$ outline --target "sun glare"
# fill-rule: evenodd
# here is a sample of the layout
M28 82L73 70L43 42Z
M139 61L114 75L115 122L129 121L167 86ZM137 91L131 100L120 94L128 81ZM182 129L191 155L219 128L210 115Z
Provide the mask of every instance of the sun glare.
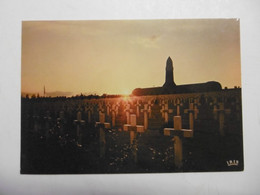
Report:
M124 90L124 92L123 90L121 94L124 96L128 96L132 93L131 92L130 90Z
M130 99L130 94L131 94L130 90L126 90L128 89L125 90L121 92L123 93L121 93L123 101L129 101Z

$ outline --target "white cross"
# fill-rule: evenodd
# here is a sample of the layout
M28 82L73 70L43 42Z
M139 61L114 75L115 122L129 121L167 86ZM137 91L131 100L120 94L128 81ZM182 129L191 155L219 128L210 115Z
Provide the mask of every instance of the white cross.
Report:
M181 168L182 166L183 153L182 148L182 141L183 137L185 138L189 138L193 137L193 130L191 129L182 129L182 125L181 116L174 116L174 128L164 128L164 135L173 137L174 143L174 157L175 155L174 161L175 165L177 168Z
M214 119L217 120L217 116L218 108L217 110L218 105L217 98L214 98L214 102L209 105L213 105L213 111Z
M131 114L130 117L130 124L124 124L123 129L125 131L130 131L130 144L133 144L133 142L136 136L136 132L139 133L145 132L144 131L144 126L140 125L136 125L136 116L135 114Z
M173 109L169 109L168 107L168 103L165 103L162 107L162 109L160 111L162 112L162 116L165 120L165 123L168 123L169 118L168 120L169 117L168 114L171 113L173 113Z
M124 110L125 114L126 112L127 124L131 123L130 122L130 114L133 110L130 108L130 104L128 103L127 102L126 107Z
M149 111L148 106L147 104L144 104L144 109L140 109L142 110L140 111L144 113L144 129L147 130L148 126L148 115Z
M76 125L77 129L77 144L80 148L82 145L82 131L81 126L85 125L85 121L84 120L83 121L81 117L81 113L79 110L77 113L77 118L78 119L74 120L74 124Z
M98 110L99 114L102 113L106 112L105 111L103 107L102 103L99 103L99 107Z
M224 128L225 114L230 114L231 112L231 110L229 109L224 109L224 103L219 103L219 109L215 109L215 111L219 113L219 127L220 135L224 136L225 135Z
M165 101L164 99L161 99L159 104L160 106L164 106L166 102Z
M120 102L117 102L116 105L116 115L118 115L118 109L120 106Z
M147 106L148 104L148 110L149 118L151 118L152 109L150 108L154 105L153 104L151 100L149 100Z
M179 98L178 98L176 103L175 104L177 107L177 116L180 116L180 106L184 105L181 103Z
M197 108L196 110L194 107L194 104L192 103L189 104L189 109L185 109L184 112L189 114L189 127L190 129L194 129L194 114L199 112Z
M195 110L194 115L195 121L197 118L197 114L199 113L198 106L200 106L199 100L197 99L195 99L194 102L194 112Z
M160 100L159 106L163 108L159 111L162 113L162 118L164 118L164 111L163 113L164 105L168 102L163 101L165 100L164 99Z
M112 117L112 127L115 127L115 123L116 113L116 106L117 105L113 104L111 109Z
M142 106L139 102L139 101L138 99L135 105L136 107L136 114L138 118L140 114L140 107Z
M105 122L105 115L104 113L100 113L99 116L99 122L96 122L95 126L99 129L100 146L100 157L103 157L105 153L105 146L106 142L105 137L105 130L109 129L111 128L110 123Z
M106 102L106 107L108 117L110 114L110 110L111 106L109 102L107 104Z
M91 123L91 115L93 111L93 107L90 105L89 105L85 108L88 114L88 123Z

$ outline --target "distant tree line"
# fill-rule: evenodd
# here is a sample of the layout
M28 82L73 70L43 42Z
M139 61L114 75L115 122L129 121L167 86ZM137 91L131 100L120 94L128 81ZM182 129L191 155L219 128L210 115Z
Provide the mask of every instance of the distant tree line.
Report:
M38 94L36 95L34 94L30 97L27 93L25 97L22 96L21 98L25 100L25 99L29 100L54 100L52 101L61 100L81 100L88 99L88 100L92 99L109 98L116 98L123 97L123 95L118 95L120 94L114 95L104 94L100 96L100 95L93 94L89 95L85 95L81 93L80 95L77 95L69 97L64 96L50 97L52 96L47 97L41 96Z

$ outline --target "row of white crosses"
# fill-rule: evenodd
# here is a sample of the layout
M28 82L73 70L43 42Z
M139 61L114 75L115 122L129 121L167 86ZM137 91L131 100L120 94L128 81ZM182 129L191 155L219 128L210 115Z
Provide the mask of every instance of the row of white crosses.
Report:
M162 107L160 111L161 111L162 115L162 116L165 120L165 123L168 123L169 118L169 114L172 113L173 113L173 109L169 109L168 103L167 100L161 100L160 106ZM176 107L176 116L181 116L180 107L184 105L183 104L179 98L177 98L176 100L175 98L174 104ZM197 103L191 104L193 105L189 105L189 109L193 109L193 114L195 119L197 119L198 108L197 107L198 104ZM186 111L185 113L187 113ZM194 105L195 104L195 107Z
M214 118L215 120L219 119L219 127L220 135L225 136L224 129L225 114L230 114L231 112L231 110L229 109L225 109L224 107L224 103L218 103L216 98L215 97L214 102L212 105L214 106L213 110ZM193 130L194 124L194 120L196 120L198 116L199 110L198 111L198 106L200 106L199 99L195 97L194 102L189 104L189 109L185 109L184 111L185 113L189 113L189 120L190 128L192 128ZM176 102L177 108L177 116L180 116L179 107L181 104L178 98ZM191 103L191 100L190 101Z
M175 160L175 164L178 168L182 166L182 142L180 132L183 132L183 137L192 137L193 133L193 130L185 130L181 128L181 117L179 116L175 116L174 119L174 128L165 128L164 130L164 134L168 136L174 136ZM130 144L134 144L134 140L136 139L136 134L145 132L146 129L145 126L139 125L136 124L136 115L131 113L129 121L129 124L125 124L123 127L124 131L129 131L130 135ZM110 123L105 122L105 113L104 113L100 111L99 114L99 122L96 122L96 126L99 128L100 138L100 157L104 156L105 150L105 133L104 131L111 128L111 127ZM77 119L73 121L76 126L77 140L77 144L80 148L82 145L82 128L85 124L85 120L82 120L81 113L80 109L77 113ZM144 117L147 122L148 118L148 105L146 104L145 103L143 111L146 116ZM46 127L49 128L48 122L50 121L49 112L47 112L46 121ZM60 115L60 117L56 120L61 120L64 118L64 114L61 110ZM136 153L135 155L135 161L137 160Z
M215 120L219 120L219 127L220 135L225 136L224 129L225 114L230 114L231 112L231 110L229 109L225 109L224 107L224 103L222 102L218 103L217 98L214 98L213 103L210 104L213 105L213 115ZM193 105L189 104L191 105L189 106L194 108L189 108L190 110L190 111L186 109L186 113L191 111L193 109L194 117L195 121L197 118L197 114L199 113L198 106L200 106L199 100L197 97L194 101Z
M192 115L196 120L198 111L197 107L199 101L195 100L194 103L189 105L189 109L186 109L185 112L190 114L189 115L190 126L193 127L193 122L190 121L193 120L191 116L191 112L193 112ZM219 105L219 110L215 105L213 113L214 112L219 112L220 130L220 131L223 136L223 132L224 116L225 112L229 112L227 110L223 111L224 110L224 106L220 104ZM148 119L147 114L148 116L151 112L152 101L150 100L149 99L148 104L145 104L143 109L140 111L144 113L144 129L147 129L148 125ZM161 111L166 123L167 123L168 119L168 114L173 112L172 111L172 110L168 108L168 104L167 101L162 101L162 107ZM114 128L115 124L116 112L118 112L118 110L115 104L113 104L112 107L109 112L107 110L107 113L112 113L112 125ZM128 102L125 109L127 118L127 124L129 124L130 120L130 115L132 111L130 108L130 104ZM180 115L180 110L179 106L181 105L180 99L176 99L177 113L177 115ZM99 113L104 113L105 111L103 107L103 104L99 102ZM138 112L140 104L137 100L136 116L137 114L137 117L140 113ZM88 113L88 122L90 122L91 111L89 108ZM46 125L48 125L50 121L46 121ZM45 117L48 118L48 117L49 116Z
M112 127L115 127L115 122L117 114L118 115L120 104L123 104L122 102L116 102L111 105L110 103L106 103L106 112L107 110L106 114L109 116L111 116L111 119ZM125 111L127 123L129 123L130 118L130 114L133 113L133 109L131 109L131 104L129 102L125 102L127 103L124 103L124 113ZM104 109L100 109L101 112L104 112Z
M144 115L144 129L146 130L148 127L148 119L152 112L152 108L153 104L151 100L150 101L149 99L147 104L144 104L144 108L140 110ZM172 113L173 113L173 109L169 109L167 100L162 99L161 101L160 99L160 105L162 108L161 110L162 116L165 120L165 123L168 123L169 118L169 114ZM128 106L126 110L125 108L127 119L127 123L129 123L129 120L130 114L132 111ZM180 115L180 108L178 108L182 105L179 99L178 99L176 104L177 108L177 115ZM137 110L136 114L138 117L139 113L139 107L136 108ZM138 101L136 105L142 106L140 105Z
M100 141L100 157L104 157L105 153L105 146L106 142L105 137L105 131L109 129L111 129L111 124L107 122L105 122L105 115L104 113L100 113L99 116L99 122L96 122L95 126L99 129ZM129 131L130 135L130 144L133 145L136 138L136 134L145 132L144 127L145 126L137 125L136 124L136 115L131 113L129 121L131 123L127 124L124 124L123 129L125 131ZM136 150L134 150L135 161L137 161ZM136 145L135 146L136 148Z
M137 117L140 117L140 113L141 111L144 115L144 128L147 129L148 127L148 117L151 116L152 107L153 105L151 100L148 100L148 103L143 105L144 106L143 110L139 108L142 106L142 103L141 105L137 99L136 105L135 103L136 108L135 112L133 111L135 110L131 109L131 105L128 101L124 104L125 108L124 110L126 118L126 123L129 124L130 122L130 115L134 113L136 114ZM115 103L117 104L112 104L112 106L109 110L109 112L107 110L107 114L110 113L112 116L112 127L116 126L115 125L115 120L116 116L118 113L119 102ZM166 119L164 120L168 121L166 112L168 112L168 105L166 104L164 109L162 109L162 112L166 113L162 115L164 115ZM105 110L100 102L99 106L99 110L98 108L99 113L104 113L105 111ZM169 110L169 113L173 112L171 111L173 110Z
M159 105L163 108L161 109L162 117L165 118L165 122L168 122L168 119L167 118L169 113L173 113L173 109L169 109L168 102L167 100L164 99L160 100L160 104ZM181 115L180 111L180 107L184 105L183 104L180 99L181 98L176 98L174 101L174 106L176 107L176 111L178 113L175 115L179 116ZM174 100L170 100L171 102Z

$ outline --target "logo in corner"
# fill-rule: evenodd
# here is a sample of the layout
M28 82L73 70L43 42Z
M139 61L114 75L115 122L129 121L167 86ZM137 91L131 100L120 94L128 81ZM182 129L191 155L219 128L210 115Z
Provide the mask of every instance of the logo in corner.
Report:
M239 164L239 160L229 160L225 162L228 164L226 165L231 166L238 166Z

